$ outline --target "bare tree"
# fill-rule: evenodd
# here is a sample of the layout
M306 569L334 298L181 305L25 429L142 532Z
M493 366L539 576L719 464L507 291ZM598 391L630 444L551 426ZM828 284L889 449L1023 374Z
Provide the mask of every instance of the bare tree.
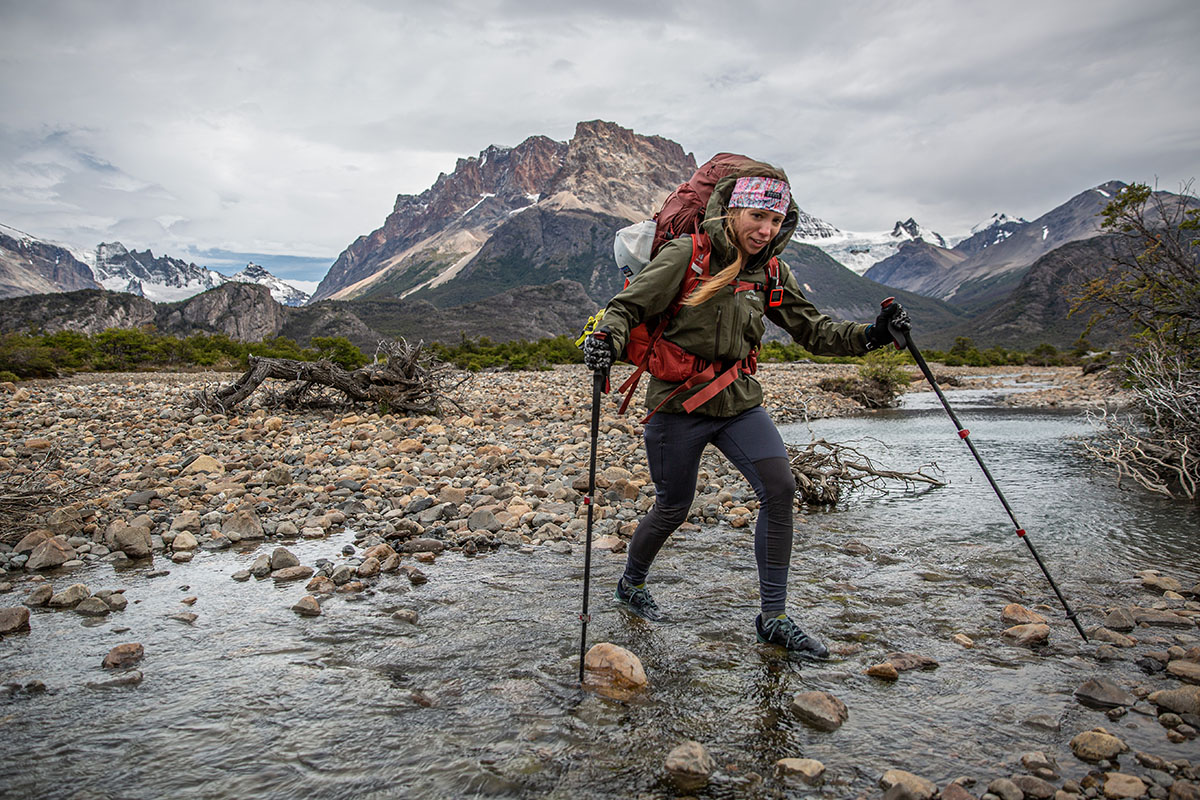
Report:
M1200 444L1200 239L1200 206L1188 182L1178 195L1154 191L1145 184L1132 184L1110 202L1103 213L1102 227L1119 238L1114 260L1078 278L1071 313L1089 305L1093 310L1090 325L1113 323L1133 325L1129 356L1117 369L1134 398L1129 412L1104 414L1104 429L1095 440L1084 443L1087 452L1117 468L1119 479L1127 476L1151 492L1198 501L1197 485L1200 481L1200 462L1195 454Z
M467 379L423 350L423 341L411 346L404 339L379 341L373 363L351 372L329 361L302 361L291 359L250 357L248 370L234 383L211 392L205 389L194 398L198 406L227 412L245 400L269 378L291 382L290 386L280 395L273 397L274 402L290 407L316 400L322 388L333 389L349 401L374 403L392 412L438 414L442 402L449 402L462 410L447 394Z

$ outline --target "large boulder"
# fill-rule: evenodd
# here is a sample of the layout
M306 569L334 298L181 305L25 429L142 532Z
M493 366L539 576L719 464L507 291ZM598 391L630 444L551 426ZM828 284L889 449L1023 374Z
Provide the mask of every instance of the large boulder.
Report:
M149 528L139 525L131 525L122 520L116 520L106 528L105 537L105 543L110 549L123 551L129 558L145 558L150 556L152 551L152 536Z
M26 606L0 608L0 635L6 635L11 633L29 630L30 611Z

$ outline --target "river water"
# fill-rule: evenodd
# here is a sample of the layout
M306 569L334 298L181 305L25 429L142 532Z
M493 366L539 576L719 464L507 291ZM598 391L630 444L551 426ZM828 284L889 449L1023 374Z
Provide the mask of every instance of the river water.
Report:
M1151 681L1131 661L1099 662L1075 632L933 395L909 395L903 409L812 423L812 435L857 446L885 466L906 470L935 461L950 485L940 489L854 496L841 508L798 515L790 594L794 613L838 653L826 665L802 665L753 640L757 588L750 532L707 523L676 536L660 556L650 580L671 622L651 625L627 616L608 600L624 555L596 553L589 642L612 641L639 654L652 684L628 702L607 699L576 688L582 555L506 549L472 558L449 552L423 568L430 581L414 587L401 575L384 576L363 596L331 598L318 618L301 618L290 610L304 586L229 579L263 551L201 553L187 566L163 563L121 571L99 565L52 578L56 587L78 581L95 589L124 587L129 607L95 623L68 612L35 611L30 632L0 641L0 678L13 689L0 697L0 795L18 797L346 797L675 797L661 769L667 750L687 738L704 742L719 766L702 798L871 796L885 769L904 768L942 784L963 774L988 780L1018 772L1021 753L1044 749L1076 779L1088 771L1065 747L1075 732L1106 724L1137 750L1196 761L1197 743L1170 744L1155 719L1132 714L1116 722L1075 702L1071 692L1089 677L1104 676L1129 688ZM994 392L951 391L948 395L1048 566L1089 628L1113 605L1150 602L1133 573L1156 568L1190 585L1200 579L1196 510L1114 486L1112 477L1080 459L1075 439L1091 431L1078 415L999 408ZM788 713L791 696L810 689L831 692L850 708L849 721L832 734L809 729ZM1010 645L1001 636L1000 609L1015 600L1051 618L1052 642L1036 651ZM145 645L141 685L105 689L101 660L112 646L133 640ZM773 764L780 757L816 757L828 767L824 787L799 789L774 779ZM938 669L904 673L895 684L868 678L862 671L895 650L935 657ZM288 543L304 564L339 555L354 535L347 531L324 540ZM783 429L792 442L807 443L811 431L803 425ZM398 608L418 611L416 626L391 617ZM972 650L950 641L957 632L977 640ZM191 625L170 616L189 610L199 615ZM14 687L44 681L45 694Z

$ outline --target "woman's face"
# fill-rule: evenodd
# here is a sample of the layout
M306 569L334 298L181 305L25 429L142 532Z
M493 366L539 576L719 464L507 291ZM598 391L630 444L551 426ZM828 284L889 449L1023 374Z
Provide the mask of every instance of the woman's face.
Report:
M755 255L765 248L780 231L784 216L776 212L757 208L739 208L731 210L735 243L746 255Z

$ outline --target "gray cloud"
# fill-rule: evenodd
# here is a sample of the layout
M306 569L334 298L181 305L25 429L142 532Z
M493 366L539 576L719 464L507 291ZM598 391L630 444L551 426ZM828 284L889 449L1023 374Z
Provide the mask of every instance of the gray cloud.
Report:
M0 222L83 246L124 235L130 246L164 252L267 252L328 259L383 220L397 193L419 193L460 157L541 134L565 141L578 121L599 118L675 140L702 159L720 150L740 150L785 166L806 209L846 229L881 229L910 214L926 225L953 234L999 210L1032 218L1089 186L1110 179L1161 180L1168 189L1200 172L1196 137L1200 114L1193 102L1200 20L1190 0L975 4L928 0L900 4L678 3L449 2L239 3L50 2L0 5L0 100L6 111L0 131Z

